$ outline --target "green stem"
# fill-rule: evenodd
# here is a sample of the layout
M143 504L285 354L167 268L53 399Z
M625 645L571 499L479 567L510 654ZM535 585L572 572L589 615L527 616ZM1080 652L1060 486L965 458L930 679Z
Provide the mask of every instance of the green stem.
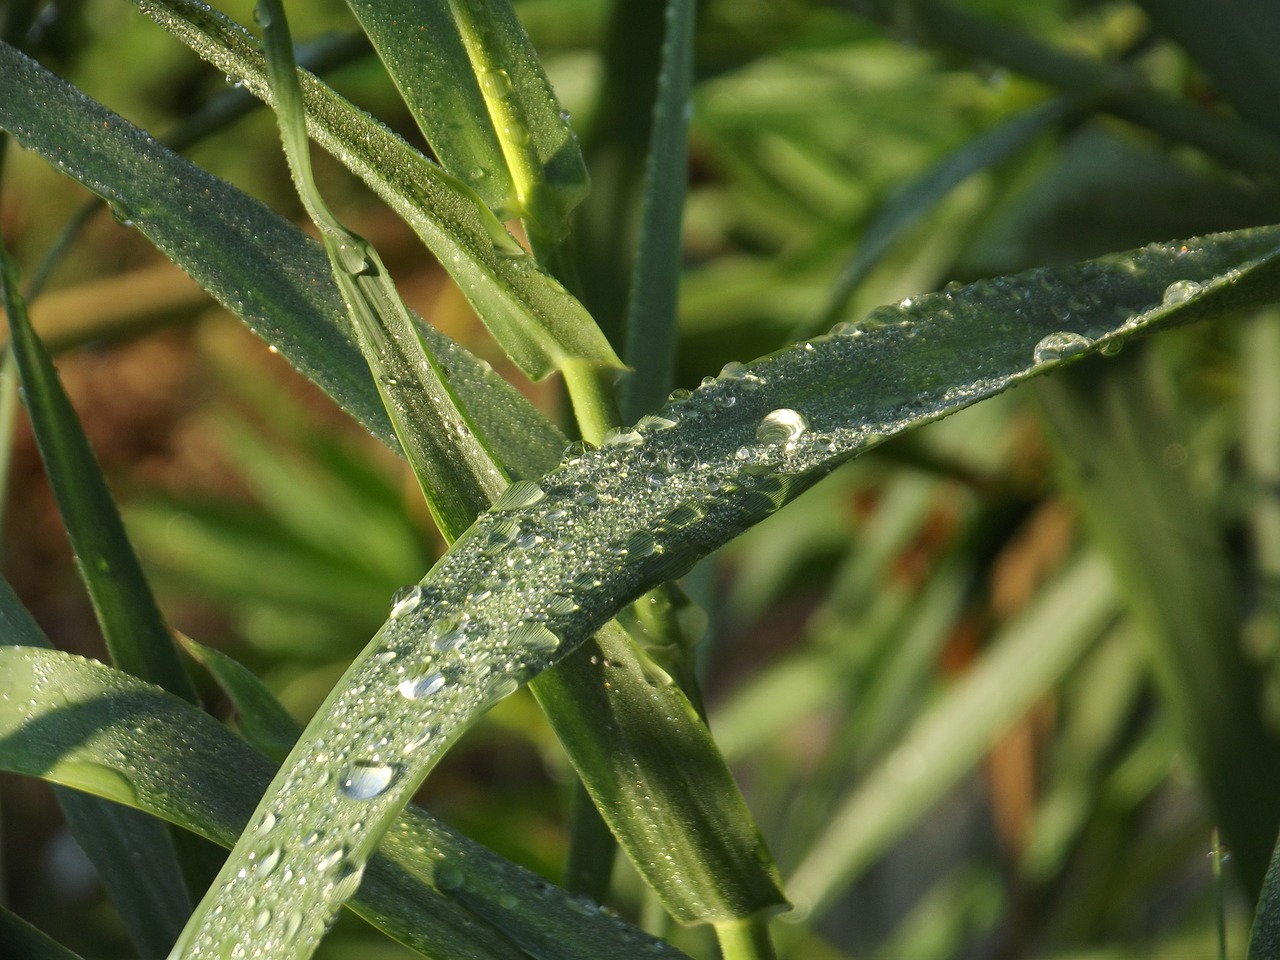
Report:
M715 928L721 951L723 960L773 960L776 956L768 931L766 919L758 917L716 923Z
M607 431L621 423L620 414L611 384L615 372L590 362L577 359L566 359L559 364L562 372L582 437L590 443L598 445Z

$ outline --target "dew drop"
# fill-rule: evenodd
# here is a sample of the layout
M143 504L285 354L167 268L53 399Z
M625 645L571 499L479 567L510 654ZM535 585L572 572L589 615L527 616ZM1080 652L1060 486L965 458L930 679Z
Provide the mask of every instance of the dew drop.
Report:
M261 877L269 876L278 866L282 857L282 850L279 846L271 848L262 856L256 860L255 872Z
M748 375L749 371L746 365L738 361L730 361L723 366L719 374L719 379L730 381L742 380Z
M621 428L615 427L606 432L602 442L602 447L618 446L633 447L643 443L643 437L637 430L630 428Z
M493 511L506 512L518 510L536 504L546 497L545 491L536 482L525 480L518 480L510 485L498 498L492 506Z
M255 932L260 932L266 928L270 921L271 917L271 910L264 908L255 915L252 926Z
M435 887L441 891L452 891L461 888L465 881L464 875L458 867L452 864L441 864L435 872Z
M272 831L278 822L278 819L275 813L271 811L267 811L262 817L257 828L258 835L264 836Z
M286 918L283 929L283 939L286 943L293 940L297 935L302 926L303 916L300 910L293 909Z
M515 693L520 687L517 678L509 674L503 674L493 679L488 690L488 698L493 702L503 699Z
M348 859L344 861L334 881L334 885L330 893L331 899L337 901L345 901L355 894L361 883L364 872L364 865Z
M1165 306L1175 305L1188 301L1200 293L1204 288L1199 282L1188 280L1182 280L1171 283L1164 291L1162 301Z
M344 242L337 245L337 258L342 268L353 276L377 274L376 266L365 250L358 245Z
M672 428L676 426L678 422L675 418L662 414L646 414L640 418L636 425L637 429L643 431L650 430L656 432L664 431Z
M805 434L808 428L808 423L804 416L797 411L787 408L778 408L765 415L758 425L755 434L758 441L769 445L792 444Z
M674 474L687 472L698 465L698 455L692 447L684 446L671 451L666 458L667 469Z
M424 589L419 585L411 585L398 590L393 594L390 615L391 620L405 616L413 612L420 604Z
M542 623L532 622L526 622L517 627L512 633L511 641L519 650L528 652L538 656L546 656L555 652L561 644L561 639Z
M339 784L339 789L342 794L354 800L369 800L381 795L393 782L398 772L394 766L376 761L358 761L351 766Z
M1038 342L1033 351L1033 361L1037 364L1062 360L1082 353L1092 347L1092 341L1080 334L1068 331L1059 331L1047 335Z
M431 696L443 689L446 684L444 674L438 670L434 672L415 678L405 680L399 684L398 689L401 695L410 700L416 700Z

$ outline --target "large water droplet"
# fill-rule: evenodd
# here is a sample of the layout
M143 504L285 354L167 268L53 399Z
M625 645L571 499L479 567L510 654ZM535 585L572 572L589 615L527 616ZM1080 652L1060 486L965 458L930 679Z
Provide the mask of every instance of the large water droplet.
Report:
M778 408L765 415L757 426L755 438L762 443L772 445L789 445L798 440L808 429L808 422L800 412L787 408Z
M358 761L351 766L339 782L339 789L342 794L354 800L367 800L375 798L385 792L397 776L397 767L377 761Z
M669 453L666 461L667 469L673 474L685 473L698 465L698 455L693 448L685 446L676 449Z
M276 846L269 849L259 857L255 858L255 871L260 878L268 876L277 868L281 860L283 851L280 847Z
M411 700L416 700L431 696L443 689L446 684L444 674L438 670L419 677L404 680L399 684L398 689L402 696Z
M602 447L617 446L632 447L640 444L644 441L642 436L636 429L616 427L607 431L602 442Z
M545 491L535 482L526 480L518 480L509 486L492 505L492 509L499 512L519 510L537 503L546 497Z
M1180 280L1172 283L1166 288L1163 294L1163 304L1167 306L1183 303L1191 299L1203 291L1203 287L1199 282L1188 280Z
M1059 331L1047 335L1038 342L1033 351L1033 361L1038 364L1062 360L1085 352L1093 345L1091 340L1077 333L1066 331Z
M361 246L353 243L344 242L337 245L337 258L342 268L353 276L368 275L376 274L377 269L375 264L368 254L367 250Z
M393 619L405 616L417 609L422 599L423 589L420 585L412 585L398 589L393 595L389 617Z
M561 638L543 624L536 622L528 622L520 624L512 633L511 641L519 650L528 652L539 657L547 656L555 652L561 644Z

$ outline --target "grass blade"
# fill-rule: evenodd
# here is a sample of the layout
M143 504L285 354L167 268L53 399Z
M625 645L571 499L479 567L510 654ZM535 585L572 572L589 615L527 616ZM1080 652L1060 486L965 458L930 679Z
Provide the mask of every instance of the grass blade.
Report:
M314 77L300 75L310 132L316 141L360 177L411 226L453 278L500 345L527 376L538 380L571 361L610 371L622 366L610 346L581 305L553 278L541 270L467 186L420 155L388 129L347 102ZM218 69L243 80L244 86L272 105L265 64L257 43L240 27L206 7L190 0L138 0L140 8Z
M227 847L249 821L254 804L275 766L203 712L154 687L104 665L56 651L9 647L0 649L0 712L0 768L39 777L140 808ZM577 900L410 807L389 835L381 856L369 865L353 905L366 918L405 944L439 960L594 960L609 955L677 958L684 955L601 912L587 909ZM360 879L338 861L330 863L330 879L354 890ZM256 833L270 835L270 822L254 821ZM318 845L333 852L332 836ZM272 871L264 862L255 871Z
M0 907L0 954L11 957L20 957L26 960L81 960L79 955L58 943L5 908Z
M775 871L761 868L770 861L742 800L707 731L684 697L672 688L656 692L645 681L624 634L615 630L602 660L613 665L613 692L583 660L576 664L576 682L567 676L543 687L557 731L636 862L682 921L748 916L783 901ZM435 373L429 357L393 365L387 359L420 345L374 251L342 227L319 199L311 182L287 30L277 2L259 6L282 131L299 190L329 249L331 262L408 458L447 539L456 539L501 492L504 502L518 502L526 485L503 490L506 479L445 388L423 375ZM701 813L657 824L616 811L622 799L633 809L642 802L638 792L649 799L666 797L672 810L702 802ZM603 705L622 719L609 736L603 735L591 708ZM653 736L655 722L681 734L677 750L668 739ZM411 433L431 432L430 445L414 442ZM453 461L465 461L471 470L448 469ZM672 859L679 863L670 869L653 868ZM689 875L698 875L704 883L687 884ZM407 395L412 408L396 409ZM344 258L356 257L357 273ZM423 409L423 397L431 397L431 409ZM694 756L694 773L683 772ZM638 738L622 732L644 729Z
M315 816L325 816L356 867L364 865L392 821L441 754L487 707L577 648L625 605L654 586L680 575L701 557L784 505L840 463L892 436L1143 332L1275 298L1280 287L1280 229L1268 228L1144 248L1122 256L956 288L876 313L868 329L846 329L744 366L732 364L719 378L627 431L617 431L599 450L572 454L543 480L495 503L413 591L399 599L389 620L331 693L263 799L258 816L277 815L282 829L268 837L244 834L183 937L187 953L227 950L250 939L281 957L308 957L348 892L325 883L319 856L295 844ZM244 872L263 858L283 859L308 885L264 893ZM220 923L218 915L245 917L250 895L273 911L307 917L301 928ZM512 535L516 529L532 530L535 543ZM650 481L656 467L666 478L656 486Z
M463 529L509 484L473 424L467 420L445 380L439 360L430 354L374 247L342 225L318 193L311 174L307 133L290 36L280 3L262 0L256 11L265 33L272 92L284 147L300 197L319 230L331 263L332 271L360 345L407 458L440 530Z
M1007 628L975 670L913 723L887 761L878 765L844 801L787 883L789 891L805 915L822 910L853 876L865 869L889 844L940 799L941 795L985 754L990 744L1055 682L1118 613L1117 597L1104 565L1094 557L1076 562L1029 612ZM899 772L904 761L910 765L914 775L905 778Z
M666 29L644 186L642 222L627 311L626 362L633 372L622 387L622 416L629 422L658 407L674 384L678 292L682 261L682 225L688 165L688 128L693 69L694 0L669 0L666 10Z
M348 2L371 39L419 125L444 167L475 190L501 219L532 218L538 231L554 240L564 235L567 215L585 197L589 184L576 139L521 25L509 3L499 0L480 5L442 0L395 0L376 4ZM419 23L418 32L401 29L403 23Z
M0 126L12 132L19 141L121 209L154 244L343 407L395 449L399 449L374 383L343 318L345 310L322 251L283 217L170 150L12 48L0 44L0 88L30 90L29 96L0 98ZM464 349L435 330L421 330L432 350L451 371L450 382L514 476L538 476L537 461L562 452L565 440L513 387ZM66 141L81 145L73 154L63 150Z
M176 939L192 906L167 828L161 822L134 810L71 790L54 787L55 798L63 812L68 829L94 865L108 895L117 908L131 938L144 955L162 955ZM52 649L46 637L15 595L6 580L0 579L0 647L17 646ZM150 869L139 872L135 866L137 858L144 858Z
M125 532L120 517L97 462L46 351L32 330L18 286L17 266L0 245L0 264L12 349L21 375L23 392L35 437L83 578L113 660L120 668L195 702L196 696Z

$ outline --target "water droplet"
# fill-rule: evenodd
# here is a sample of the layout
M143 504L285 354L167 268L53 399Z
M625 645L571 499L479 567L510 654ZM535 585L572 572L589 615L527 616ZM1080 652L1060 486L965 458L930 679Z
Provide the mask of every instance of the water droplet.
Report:
M452 891L461 888L465 881L464 875L458 867L452 864L441 864L435 872L435 887L441 891Z
M501 512L519 510L537 503L544 499L546 495L545 491L535 482L526 480L518 480L505 489L492 506L492 511Z
M393 619L405 616L417 609L421 602L423 594L423 589L421 585L411 585L397 590L392 597L392 603L389 616Z
M1188 301L1200 293L1204 288L1200 283L1188 280L1182 280L1171 283L1164 291L1162 301L1165 306L1175 305Z
M761 443L772 445L787 445L792 444L805 434L808 428L808 423L804 416L797 411L787 408L778 408L765 415L757 426L756 437Z
M504 126L504 134L509 141L520 146L524 146L530 143L531 137L529 130L524 124L513 119L511 122Z
M606 432L602 442L602 447L618 446L631 447L639 445L643 442L643 437L636 429L616 427Z
M1118 338L1109 340L1101 347L1100 352L1104 357L1113 357L1120 353L1124 345L1124 340Z
M394 766L376 761L358 761L350 767L339 783L339 789L342 794L354 800L368 800L378 796L387 790L394 780L398 772Z
M361 883L364 871L364 864L347 859L342 864L334 881L332 889L329 893L331 900L341 902L345 901L355 894Z
M297 935L302 925L303 920L303 916L300 910L295 909L289 913L285 921L282 933L283 939L286 942L292 941Z
M636 425L638 430L660 432L670 429L676 426L678 422L675 418L662 414L646 414L640 418Z
M252 926L255 932L260 932L266 928L270 921L271 917L271 910L264 908L255 915Z
M253 18L255 22L264 28L272 26L272 19L270 9L266 4L260 2L254 5L253 14Z
M497 97L508 98L514 94L511 78L505 69L484 71L482 82L487 92Z
M406 699L415 700L431 696L443 689L445 685L445 678L442 672L436 671L416 678L406 679L399 684L398 690Z
M1038 364L1062 360L1086 352L1092 345L1092 341L1080 334L1068 331L1058 331L1045 336L1036 345L1033 351L1033 361Z
M697 466L699 461L696 451L692 447L684 446L671 451L668 455L666 461L667 469L674 474L687 472Z
M337 244L336 254L339 264L345 271L354 276L367 275L374 275L378 272L376 265L368 254L367 250L360 245L347 242Z
M543 624L535 622L528 622L520 624L512 633L511 642L519 650L528 652L540 657L547 656L555 652L561 644L561 638Z
M743 379L749 374L749 370L746 365L738 361L730 361L723 366L719 374L720 380L734 381Z
M317 865L322 872L328 873L339 865L347 855L346 847L340 846L331 850L323 857L319 860Z
M279 820L273 811L267 811L262 817L257 828L258 835L264 836L273 830Z
M111 215L115 222L121 226L126 228L130 228L134 226L134 221L131 212L123 204L118 201L110 201L108 205Z
M433 649L439 652L445 652L457 648L466 638L466 626L460 621L452 618L443 620L433 624L428 634L428 639Z
M276 869L280 862L282 857L282 848L277 846L269 849L260 857L256 858L255 872L261 877L269 876Z

